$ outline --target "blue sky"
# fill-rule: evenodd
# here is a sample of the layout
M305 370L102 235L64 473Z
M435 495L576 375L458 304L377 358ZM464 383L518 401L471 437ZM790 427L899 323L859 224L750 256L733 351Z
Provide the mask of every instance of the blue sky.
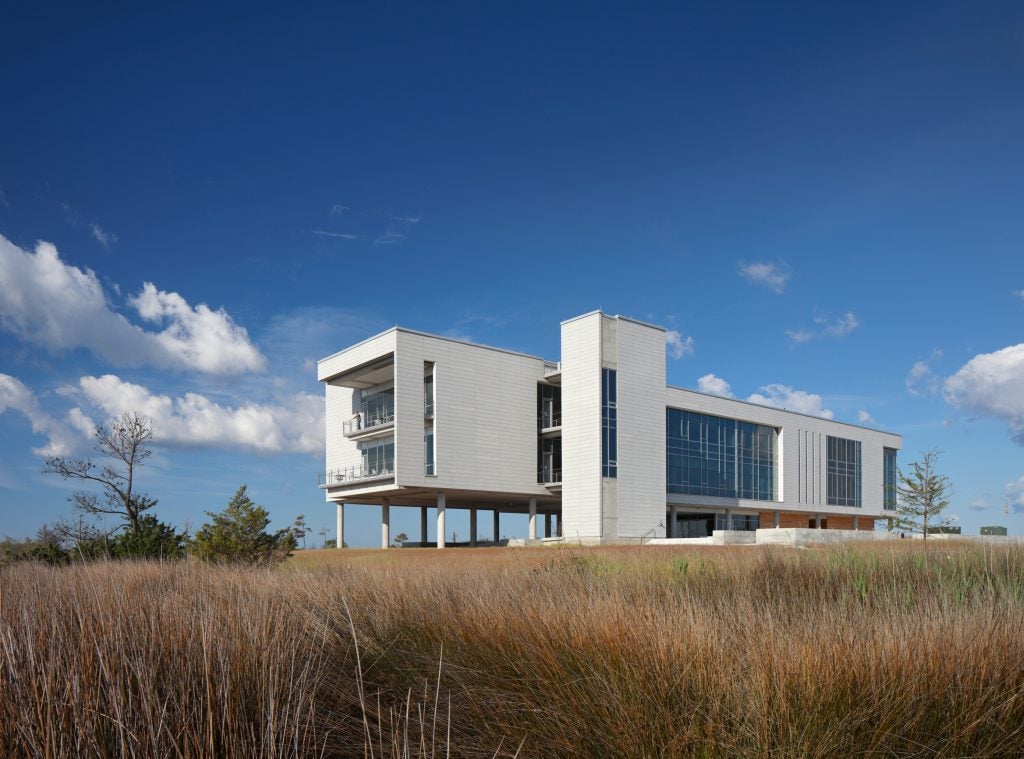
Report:
M935 446L957 488L952 509L969 532L993 523L1024 533L1024 10L1018 3L930 3L537 4L328 4L284 11L245 4L151 9L136 5L33 4L7 10L0 39L0 534L25 535L69 512L67 485L38 472L46 451L87 451L87 427L130 402L157 417L160 440L141 480L164 519L195 527L243 482L281 525L302 511L317 530L334 522L315 485L322 462L322 404L312 362L395 323L557 359L559 320L597 308L658 322L678 334L669 350L668 383L761 399L903 433L903 464ZM347 519L349 543L371 545L377 540L376 514L364 509ZM414 532L419 517L396 510L392 532Z

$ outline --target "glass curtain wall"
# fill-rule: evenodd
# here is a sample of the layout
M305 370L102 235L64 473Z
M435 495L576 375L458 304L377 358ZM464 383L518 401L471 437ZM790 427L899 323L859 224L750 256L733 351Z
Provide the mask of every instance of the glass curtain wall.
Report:
M895 510L897 505L897 450L889 448L883 448L884 459L883 463L884 467L884 496L883 505L885 510Z
M382 440L361 444L363 476L368 477L392 473L394 472L394 441L392 437Z
M861 442L832 436L827 436L827 504L832 505L854 507L861 507Z
M668 493L760 500L774 500L776 431L773 427L683 410L669 408L667 412L667 487Z
M394 387L363 390L360 405L362 417L361 423L363 428L388 423L394 421Z

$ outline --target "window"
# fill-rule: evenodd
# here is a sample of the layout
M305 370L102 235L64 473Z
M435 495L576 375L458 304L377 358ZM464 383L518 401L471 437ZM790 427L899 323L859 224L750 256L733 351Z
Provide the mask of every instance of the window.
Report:
M540 438L538 465L538 484L560 483L562 478L562 441L560 437Z
M360 408L362 429L388 423L394 422L394 387L379 389L365 389L361 391L361 399Z
M561 387L543 384L538 384L538 425L541 430L561 427Z
M434 417L434 390L433 363L429 362L425 362L424 367L425 371L424 384L424 417Z
M435 465L434 431L432 425L425 427L424 438L424 450L425 474L431 476L436 474Z
M889 448L883 448L883 473L884 479L883 483L884 491L883 507L887 510L895 510L897 503L897 450Z
M368 443L361 444L362 464L362 477L371 477L394 473L394 442L393 437Z
M776 429L768 426L677 409L668 408L666 423L667 447L667 492L672 493L757 500L774 500Z
M861 507L861 442L827 435L827 505Z
M617 382L616 371L611 369L602 369L602 476L612 478L617 478Z

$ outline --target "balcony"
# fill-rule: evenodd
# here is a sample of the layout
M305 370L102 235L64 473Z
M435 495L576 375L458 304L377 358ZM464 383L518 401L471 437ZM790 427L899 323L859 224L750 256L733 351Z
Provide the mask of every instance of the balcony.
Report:
M561 413L559 409L558 411L546 411L538 417L538 427L541 435L557 433L561 431Z
M548 488L560 488L562 481L562 471L559 467L554 469L544 469L540 470L538 480Z
M356 466L337 469L319 473L319 487L324 488L341 487L394 478L394 463L374 467Z
M343 433L346 438L365 439L379 436L393 429L395 420L394 408L374 409L366 408L359 412L355 418L343 422Z

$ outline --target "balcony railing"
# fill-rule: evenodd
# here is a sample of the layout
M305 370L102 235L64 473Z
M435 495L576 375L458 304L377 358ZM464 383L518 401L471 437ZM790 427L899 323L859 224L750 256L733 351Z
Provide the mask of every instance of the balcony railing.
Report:
M545 412L538 417L539 429L547 429L560 428L562 424L561 419L561 411L556 412Z
M553 484L562 482L562 470L560 469L542 469L539 473L540 482L544 484Z
M353 419L343 422L343 433L347 438L373 429L394 423L395 417L394 409L380 409L362 411Z
M319 480L320 486L333 487L347 485L360 482L394 477L394 463L376 466L353 466L336 469L320 473Z

